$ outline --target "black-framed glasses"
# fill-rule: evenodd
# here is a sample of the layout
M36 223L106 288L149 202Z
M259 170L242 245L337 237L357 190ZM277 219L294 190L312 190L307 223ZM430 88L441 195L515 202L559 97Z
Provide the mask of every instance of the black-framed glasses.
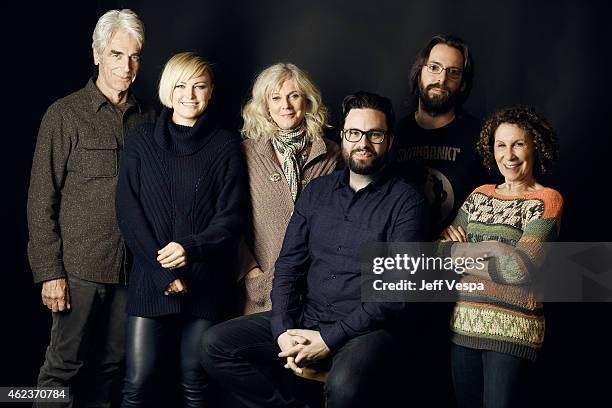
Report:
M354 129L344 129L340 132L346 140L352 143L356 143L360 141L365 134L368 141L374 144L378 144L382 143L389 132L384 130L377 129L373 129L368 131L363 131L359 129Z
M446 67L446 68L439 64L434 62L431 62L424 65L427 71L433 74L438 75L445 71L449 77L456 79L460 78L463 72L463 70L459 68L455 67Z

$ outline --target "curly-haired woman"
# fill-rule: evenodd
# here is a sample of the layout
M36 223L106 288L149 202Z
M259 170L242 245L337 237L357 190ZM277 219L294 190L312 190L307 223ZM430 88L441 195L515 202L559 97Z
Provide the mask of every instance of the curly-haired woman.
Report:
M519 106L498 111L484 124L477 147L486 167L492 170L496 167L504 178L504 182L498 185L491 184L478 187L466 200L452 224L442 233L446 242L440 243L446 256L486 259L482 269L473 268L464 274L461 282L481 284L484 290L459 292L451 323L452 337L452 374L459 407L515 407L523 394L525 374L529 371L544 340L544 319L542 305L535 297L530 287L532 271L543 263L545 252L543 246L545 242L556 241L564 202L560 193L539 183L536 177L549 171L559 152L554 131L546 119L531 108Z

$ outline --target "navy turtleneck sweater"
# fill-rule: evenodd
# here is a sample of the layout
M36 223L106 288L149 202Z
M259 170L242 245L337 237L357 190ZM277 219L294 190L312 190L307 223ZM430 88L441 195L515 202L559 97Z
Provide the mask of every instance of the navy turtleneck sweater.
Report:
M224 319L234 307L234 268L241 228L245 215L247 192L245 166L238 135L219 128L208 114L202 115L192 127L176 125L171 120L172 110L164 109L156 123L144 125L129 134L124 148L117 189L116 209L119 227L134 256L134 262L129 281L128 311L130 315L149 317L178 313L184 313L211 320ZM157 251L172 241L182 244L186 252L187 266L175 269L162 268L157 259ZM187 282L188 294L164 296L164 290L175 278L182 278Z

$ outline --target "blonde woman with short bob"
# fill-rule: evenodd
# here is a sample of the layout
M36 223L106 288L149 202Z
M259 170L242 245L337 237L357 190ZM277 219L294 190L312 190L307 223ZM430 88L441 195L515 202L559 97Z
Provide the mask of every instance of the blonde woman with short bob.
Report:
M267 311L271 309L270 295L274 267L295 202L301 191L309 181L319 176L331 173L341 164L341 158L337 144L325 138L322 133L327 125L328 115L318 88L307 74L295 65L288 63L277 63L265 69L257 76L249 99L242 110L244 125L241 132L244 139L243 146L247 163L252 214L250 227L242 248L243 260L240 277L244 279L246 290L244 314Z
M215 323L228 318L236 303L233 293L234 283L230 259L236 259L246 204L246 173L238 135L219 128L207 108L214 89L214 77L209 63L195 52L175 54L165 65L159 85L159 96L164 108L155 124L145 125L130 134L124 149L117 191L117 217L120 229L134 256L134 263L130 275L127 311L126 374L122 407L153 406L155 400L153 378L164 357L180 355L181 383L184 407L200 407L205 405L208 380L199 363L199 344L202 333ZM168 348L180 344L178 351Z

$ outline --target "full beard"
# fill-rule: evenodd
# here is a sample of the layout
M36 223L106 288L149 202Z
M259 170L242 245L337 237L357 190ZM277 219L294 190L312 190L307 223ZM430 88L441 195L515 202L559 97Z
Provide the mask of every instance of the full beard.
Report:
M433 116L447 113L453 110L455 105L457 93L456 92L452 92L443 84L431 84L426 87L423 87L422 81L419 86L419 99L423 110ZM432 89L440 89L445 91L448 93L430 96L428 92Z
M377 173L384 167L387 162L387 154L386 152L380 155L376 155L376 153L371 150L367 149L359 149L357 150L353 150L349 152L344 151L344 159L350 170L354 173L362 175L372 175ZM354 153L355 153L365 150L369 152L373 155L373 159L369 162L363 163L359 161L353 157Z

